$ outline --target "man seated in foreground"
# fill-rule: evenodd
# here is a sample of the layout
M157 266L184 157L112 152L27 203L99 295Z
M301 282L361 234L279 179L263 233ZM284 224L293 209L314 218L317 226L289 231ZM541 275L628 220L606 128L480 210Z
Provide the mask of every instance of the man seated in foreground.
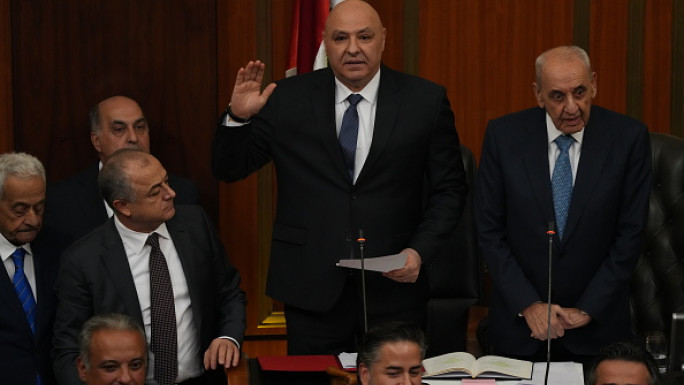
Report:
M627 342L619 342L607 346L601 349L595 358L588 375L586 383L590 385L657 385L661 384L659 371L656 363L652 356L643 348Z
M147 366L147 346L143 328L130 317L123 314L113 313L94 316L85 323L80 333L79 344L80 354L76 363L80 379L87 385L111 384L136 385L143 385L145 382Z
M406 384L417 385L421 384L422 373L422 362L427 348L424 334L418 326L401 322L392 322L373 328L363 336L358 349L357 363L358 375L362 385L373 385Z

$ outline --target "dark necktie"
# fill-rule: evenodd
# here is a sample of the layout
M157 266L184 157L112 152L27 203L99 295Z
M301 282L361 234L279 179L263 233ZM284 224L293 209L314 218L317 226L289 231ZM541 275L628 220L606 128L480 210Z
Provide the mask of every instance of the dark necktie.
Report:
M571 135L562 135L554 140L560 151L560 153L557 158L552 176L552 185L554 205L557 229L560 237L562 240L567 219L569 207L572 195L573 184L572 175L572 171L568 152L570 147L575 140Z
M35 334L35 321L36 303L28 280L24 271L24 264L25 250L22 248L17 248L11 256L15 265L15 272L13 276L13 282L14 288L22 305L32 332Z
M171 385L175 383L178 371L177 354L177 332L173 290L166 260L159 246L158 233L151 233L146 242L151 248L149 262L151 311L151 349L154 354L154 377L159 385Z
M339 141L347 169L351 179L353 180L354 175L355 157L357 142L359 123L359 118L356 106L363 98L360 94L350 94L347 99L350 103L343 116L339 137Z

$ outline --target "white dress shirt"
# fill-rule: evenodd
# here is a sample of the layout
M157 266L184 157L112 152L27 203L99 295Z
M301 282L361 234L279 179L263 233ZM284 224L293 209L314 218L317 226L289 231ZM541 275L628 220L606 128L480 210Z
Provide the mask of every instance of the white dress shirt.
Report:
M11 255L15 252L18 247L12 244L0 233L0 256L6 269L10 279L10 282L13 282L13 278L15 271L15 265ZM34 301L38 302L36 287L35 268L34 269L33 257L30 245L29 243L19 246L25 249L26 253L24 259L24 272L27 278L33 293Z
M359 117L359 127L357 141L357 147L355 155L355 162L353 183L355 183L358 176L366 160L371 147L374 128L375 116L377 105L377 96L379 87L380 75L380 69L366 86L360 92L353 92L350 90L335 77L335 111L336 131L338 138L340 133L343 116L350 103L347 99L349 95L355 93L360 95L364 98L357 105L357 110Z
M202 375L203 368L199 359L199 345L197 327L194 322L188 286L181 262L166 225L163 224L153 232L159 233L159 244L168 266L174 297L177 329L178 363L178 376L176 382L181 382ZM137 232L127 228L114 216L115 224L122 240L135 285L143 320L147 341L149 346L151 335L151 315L150 292L149 263L150 246L144 245L150 234ZM147 377L148 381L153 379L154 371L154 353L150 351Z
M554 140L564 133L556 128L547 112L546 117L547 134L548 144L548 153L550 177L552 177L555 166L556 160L560 152ZM574 186L580 157L584 131L584 127L580 131L570 135L576 140L569 148L568 153L571 166L573 181L573 186Z

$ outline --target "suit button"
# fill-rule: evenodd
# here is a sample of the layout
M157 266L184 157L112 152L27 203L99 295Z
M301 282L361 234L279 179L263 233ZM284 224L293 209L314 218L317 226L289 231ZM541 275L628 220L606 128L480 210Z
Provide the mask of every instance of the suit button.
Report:
M351 195L351 199L356 200L358 197L357 193L352 193Z
M353 239L349 236L348 235L345 239L346 242L351 242L352 240Z

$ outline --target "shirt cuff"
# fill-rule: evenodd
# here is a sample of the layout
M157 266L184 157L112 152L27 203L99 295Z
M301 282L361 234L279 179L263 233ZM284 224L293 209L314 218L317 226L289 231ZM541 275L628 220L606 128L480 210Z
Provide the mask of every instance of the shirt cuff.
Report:
M239 343L234 338L226 336L221 336L217 338L226 339L231 341L239 348L237 349L241 349L241 347Z

